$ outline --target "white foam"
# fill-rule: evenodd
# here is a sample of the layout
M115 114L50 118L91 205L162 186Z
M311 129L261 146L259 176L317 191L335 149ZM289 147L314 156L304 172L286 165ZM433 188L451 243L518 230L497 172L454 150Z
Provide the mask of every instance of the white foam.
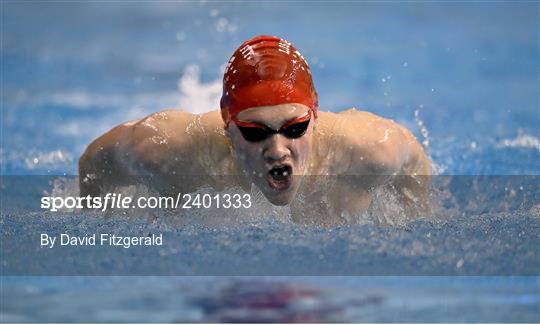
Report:
M59 165L72 163L73 159L72 155L70 153L60 150L56 150L51 152L39 153L30 155L25 158L25 165L28 169L32 169L48 167L55 167Z
M224 32L233 33L236 31L237 31L237 26L234 24L230 23L227 19L222 17L217 20L215 27L216 27L216 31L222 33Z
M179 80L177 91L145 92L135 94L127 93L96 93L83 90L68 90L44 94L36 94L32 96L26 96L24 90L16 99L16 106L38 106L47 105L64 106L76 110L99 109L121 108L121 118L138 119L152 112L168 108L178 107L192 113L202 113L219 109L219 102L222 90L222 81L218 78L207 83L201 82L200 77L201 72L198 65L188 65ZM77 122L73 122L58 132L67 135L76 135L87 131ZM108 128L114 126L109 124Z
M515 138L511 139L505 139L501 141L497 144L497 147L516 148L532 148L540 151L540 139L534 136L526 134L520 129L518 129L518 134Z
M448 166L444 164L440 164L432 160L432 174L435 175L440 175L444 173L448 168Z
M429 149L430 140L429 133L423 121L420 117L420 110L415 110L414 115L415 113L415 119L422 135L423 139L422 143L426 149ZM423 104L418 107L423 108Z
M181 94L180 93L179 105L181 109L198 114L218 109L222 90L222 83L220 79L217 79L208 83L202 83L200 80L200 68L196 65L189 65L185 70L183 75L178 82L178 88Z

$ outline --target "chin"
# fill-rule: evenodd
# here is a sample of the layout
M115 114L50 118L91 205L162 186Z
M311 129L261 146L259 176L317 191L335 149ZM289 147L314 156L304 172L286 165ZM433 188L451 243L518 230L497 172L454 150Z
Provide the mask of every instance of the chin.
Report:
M289 196L283 197L279 196L279 197L274 196L272 197L266 196L266 197L269 201L271 203L274 205L279 206L283 206L287 205L291 203L293 198L287 197Z
M282 206L290 204L294 199L296 195L296 189L292 189L290 188L286 190L278 191L275 190L270 188L266 188L263 192L264 195L271 204L278 206Z

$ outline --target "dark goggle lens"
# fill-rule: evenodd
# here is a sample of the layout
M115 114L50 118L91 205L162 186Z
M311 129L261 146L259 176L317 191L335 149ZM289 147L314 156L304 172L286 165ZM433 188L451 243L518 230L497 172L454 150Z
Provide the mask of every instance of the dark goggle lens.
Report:
M274 131L270 129L261 127L247 127L237 126L245 140L249 142L258 142L264 140L273 134L278 133L282 134L288 138L293 139L302 137L305 133L309 125L310 120L307 121L296 123L289 126L283 128L278 131Z
M238 126L239 129L242 135L246 141L251 142L257 142L265 140L266 138L272 134L273 133L269 130L263 128L255 127L244 127Z
M310 120L307 120L307 121L296 123L281 129L279 133L280 133L286 136L287 138L294 139L302 137L305 133L308 127Z

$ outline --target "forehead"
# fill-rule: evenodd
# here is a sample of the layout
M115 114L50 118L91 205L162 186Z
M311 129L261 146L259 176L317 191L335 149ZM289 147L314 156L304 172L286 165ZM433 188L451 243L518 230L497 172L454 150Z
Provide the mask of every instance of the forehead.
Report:
M280 127L286 122L304 116L308 113L309 109L308 107L302 104L292 103L284 104L269 106L262 106L245 109L237 115L237 119L241 121L260 123L276 129Z

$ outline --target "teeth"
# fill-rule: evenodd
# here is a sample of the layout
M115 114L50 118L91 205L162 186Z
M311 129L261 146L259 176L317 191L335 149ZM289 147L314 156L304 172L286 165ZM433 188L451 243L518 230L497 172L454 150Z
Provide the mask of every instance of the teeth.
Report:
M276 167L270 171L270 175L274 176L275 177L283 176L286 177L290 174L287 168L288 167Z

